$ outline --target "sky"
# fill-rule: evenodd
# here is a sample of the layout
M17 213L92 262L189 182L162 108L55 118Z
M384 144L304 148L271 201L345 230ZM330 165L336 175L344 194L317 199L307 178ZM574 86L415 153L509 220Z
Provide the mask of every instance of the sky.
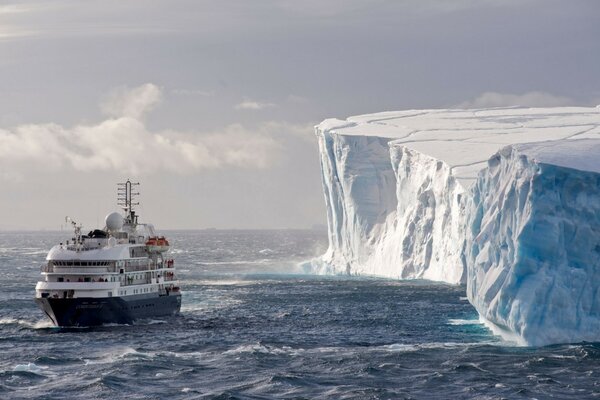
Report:
M326 222L314 125L327 118L403 109L583 105L600 105L600 1L591 0L318 0L32 1L0 1L0 230L61 229L67 215L91 229L103 225L105 215L116 209L116 183L129 179L140 183L140 216L160 229L236 229L309 228Z

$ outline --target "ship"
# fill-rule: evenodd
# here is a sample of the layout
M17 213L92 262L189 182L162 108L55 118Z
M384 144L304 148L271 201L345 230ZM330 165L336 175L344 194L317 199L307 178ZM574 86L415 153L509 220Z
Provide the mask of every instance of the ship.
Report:
M72 226L74 233L70 239L60 243L51 248L41 269L42 280L37 283L35 300L54 325L61 327L86 327L107 324L133 324L135 320L177 315L180 311L182 296L173 259L168 257L169 241L163 236L158 236L152 224L138 222L139 217L135 211L138 184L129 180L118 184L117 203L125 213L115 212L109 213L105 219L105 226L101 229L95 229L86 234L82 234L82 226L66 216L66 221Z

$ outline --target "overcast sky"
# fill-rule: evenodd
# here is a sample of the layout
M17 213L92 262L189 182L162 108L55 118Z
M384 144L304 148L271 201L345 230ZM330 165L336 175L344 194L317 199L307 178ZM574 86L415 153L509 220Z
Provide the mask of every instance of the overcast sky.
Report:
M115 209L116 182L129 178L141 182L140 214L159 228L303 228L326 222L314 128L324 118L398 109L455 107L588 105L600 104L600 1L594 0L331 0L72 1L0 2L0 229L59 229L67 214L90 229L103 223L104 215Z

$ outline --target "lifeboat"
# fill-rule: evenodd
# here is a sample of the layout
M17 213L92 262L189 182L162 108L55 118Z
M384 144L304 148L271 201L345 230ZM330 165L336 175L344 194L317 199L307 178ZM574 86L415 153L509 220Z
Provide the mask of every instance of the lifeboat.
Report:
M148 249L149 252L158 252L160 253L168 251L169 247L169 243L165 237L161 236L162 237L151 237L146 241L146 245Z

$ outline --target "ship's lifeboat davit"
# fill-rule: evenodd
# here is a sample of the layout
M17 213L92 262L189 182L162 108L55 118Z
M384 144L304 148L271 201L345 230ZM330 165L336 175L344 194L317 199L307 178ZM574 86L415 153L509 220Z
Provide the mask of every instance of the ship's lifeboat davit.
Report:
M161 236L162 237L150 237L146 242L146 246L148 247L148 251L153 252L166 252L169 248L169 243L166 238Z

